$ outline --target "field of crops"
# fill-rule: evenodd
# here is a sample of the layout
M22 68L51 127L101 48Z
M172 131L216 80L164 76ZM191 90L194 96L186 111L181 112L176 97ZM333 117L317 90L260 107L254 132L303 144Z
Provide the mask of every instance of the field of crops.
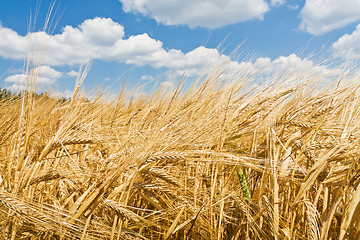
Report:
M360 83L356 71L345 73L331 80L303 70L276 76L261 85L251 84L251 76L240 75L222 79L218 70L191 86L183 87L181 83L172 89L161 89L151 94L130 98L124 90L114 101L104 101L102 96L89 100L79 96L77 87L71 99L61 101L43 95L39 96L26 92L17 98L5 97L0 103L0 235L5 239L253 239L360 239L360 142Z

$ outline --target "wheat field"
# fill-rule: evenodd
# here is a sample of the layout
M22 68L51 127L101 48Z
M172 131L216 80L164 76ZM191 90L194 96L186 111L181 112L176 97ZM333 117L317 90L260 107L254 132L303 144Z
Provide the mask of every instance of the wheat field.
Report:
M29 91L14 99L2 99L0 103L0 236L5 239L360 239L360 165L359 161L360 113L360 90L359 77L353 69L330 80L315 74L298 70L291 73L276 76L269 82L259 85L251 85L251 76L239 75L231 79L221 78L221 71L217 71L198 82L186 87L181 83L172 89L161 89L149 94L131 98L124 90L112 102L104 101L102 96L89 100L79 95L79 85L75 90L72 98L62 102L44 95L36 96Z

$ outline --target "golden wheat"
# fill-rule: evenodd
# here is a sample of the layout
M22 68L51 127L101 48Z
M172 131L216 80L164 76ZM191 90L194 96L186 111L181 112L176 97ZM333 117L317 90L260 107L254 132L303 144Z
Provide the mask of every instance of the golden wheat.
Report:
M86 74L80 75L73 97L65 103L46 97L36 98L26 93L20 98L0 102L0 165L0 233L7 239L260 239L360 239L360 233L360 179L360 142L360 100L358 96L360 89L355 75L345 74L349 79L342 79L342 84L323 88L319 81L331 81L309 73L298 71L273 80L272 84L255 89L247 86L249 77L221 81L217 69L214 74L186 89L181 85L173 91L160 90L150 95L129 99L123 91L111 104L99 97L92 101L85 101L77 94Z

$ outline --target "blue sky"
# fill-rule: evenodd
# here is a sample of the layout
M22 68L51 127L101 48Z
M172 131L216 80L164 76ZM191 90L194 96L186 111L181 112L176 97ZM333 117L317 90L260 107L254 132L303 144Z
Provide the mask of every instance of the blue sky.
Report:
M24 61L28 54L30 38L43 49L47 49L40 71L39 90L60 94L69 95L74 86L77 73L80 65L92 58L92 65L83 87L86 92L96 88L106 89L108 87L115 94L124 83L130 88L151 81L158 84L167 83L171 79L179 79L183 73L190 78L196 77L205 65L210 69L224 62L231 63L231 71L252 71L275 72L301 68L313 68L317 71L328 71L330 66L317 66L324 60L354 61L360 57L360 25L360 0L224 0L108 0L104 1L86 0L64 0L55 2L50 24L47 33L41 33L51 2L34 0L0 0L0 88L5 87L15 91L21 89L25 78ZM34 21L37 10L38 12L34 28L28 26ZM231 54L241 44L236 56Z

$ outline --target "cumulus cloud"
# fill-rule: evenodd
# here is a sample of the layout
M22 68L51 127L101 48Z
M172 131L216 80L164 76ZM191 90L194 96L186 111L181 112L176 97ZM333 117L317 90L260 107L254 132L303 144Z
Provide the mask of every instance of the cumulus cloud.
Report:
M346 34L333 43L332 48L335 57L339 57L348 60L360 59L360 24L359 24L354 32L350 34Z
M150 65L155 68L168 68L174 70L183 72L185 70L189 73L195 73L202 69L207 64L209 68L214 67L218 64L232 61L229 57L222 54L216 49L207 48L202 46L195 49L187 53L174 49L164 50L162 42L149 37L146 33L124 38L124 27L108 18L96 18L87 20L77 27L66 26L61 33L51 36L43 32L37 32L28 34L28 36L21 36L11 29L0 27L0 56L6 58L19 59L23 59L28 48L27 43L29 39L40 44L45 43L46 53L43 63L51 66L74 65L81 64L87 61L89 58L107 61L116 61L141 66L146 65ZM76 72L70 72L66 76L74 76Z
M302 59L298 56L295 54L290 54L289 56L285 57L286 56L281 56L276 59L272 61L268 58L260 58L256 60L255 64L258 68L264 72L265 72L277 71L282 72L301 71L303 69L307 69L315 67L313 61L306 59Z
M263 74L270 74L268 75L275 74L296 73L300 74L305 72L311 74L330 74L334 73L333 69L329 69L323 65L319 65L315 63L311 60L306 58L301 58L294 53L287 56L281 56L273 60L269 58L265 57L265 58L261 57L256 59L252 64L251 68L253 72L257 72Z
M186 53L176 49L164 49L162 42L150 37L145 33L125 38L124 28L120 24L115 22L108 18L96 18L85 21L77 27L66 26L61 33L53 36L48 35L42 32L31 33L26 36L20 36L15 31L0 26L0 56L7 58L18 59L23 59L28 48L28 39L33 39L33 42L39 42L46 43L46 54L44 60L44 64L48 65L37 69L40 73L39 80L39 84L45 87L56 83L57 78L75 76L77 72L73 71L63 74L50 67L51 66L76 65L81 64L87 61L89 57L100 60L107 61L115 61L140 66L149 65L156 69L169 70L177 74L181 75L185 72L186 76L195 76L199 74L204 74L226 64L227 74L250 73L260 72L269 74L281 71L290 71L297 68L310 68L315 69L318 67L311 61L306 59L302 59L294 54L284 57L280 57L274 60L267 58L259 58L252 62L242 62L234 61L229 57L219 52L218 49L208 48L201 46ZM5 81L9 83L20 85L23 83L26 76L18 73L17 75L9 76Z
M343 27L349 24L360 20L360 1L356 0L306 0L305 5L300 13L301 20L300 29L308 32L315 35L320 35L333 30L339 28Z
M26 37L22 37L17 34L18 33L8 28L4 28L0 23L0 56L7 58L18 59L23 59L27 49L28 44L27 43Z
M36 42L40 44L45 43L46 53L44 60L44 64L53 66L72 65L82 64L90 58L108 61L116 61L141 66L146 65L150 65L155 68L198 69L208 62L214 63L223 60L229 60L229 58L219 53L217 49L212 49L201 47L195 49L185 54L181 51L175 49L165 50L161 41L153 39L145 33L137 35L124 39L124 28L119 24L107 18L97 18L84 21L79 27L66 26L61 33L53 36L48 35L42 32L31 33L26 36L21 36L11 29L0 27L0 56L6 58L19 59L23 59L28 48L28 39L32 39L32 42ZM74 75L76 72L68 73Z
M246 61L240 62L232 61L226 62L221 70L223 73L219 78L231 79L235 78L235 79L239 76L253 76L254 79L260 79L257 77L261 76L272 79L273 75L276 79L285 74L293 74L298 77L310 76L319 75L325 78L330 77L335 77L339 75L340 71L339 69L335 69L329 68L324 65L320 65L316 63L309 59L300 57L295 54L291 54L287 56L281 56L275 59L273 59L266 57L260 57L251 61ZM144 79L153 79L154 77L146 75L145 74ZM182 74L182 72L177 72L178 74ZM210 68L209 70L214 70Z
M175 25L184 24L193 27L217 28L227 25L254 19L263 19L263 16L269 9L268 3L263 0L224 0L220 1L216 0L185 0L181 1L175 0L122 0L118 0L122 2L123 10L126 12L140 13L154 19L158 22L168 25ZM271 0L272 4L280 4L284 2L284 0Z
M100 58L105 58L109 57L111 50L117 42L121 41L124 35L124 27L108 18L95 18L86 20L80 25L78 27L66 26L61 33L53 36L47 34L43 32L38 32L30 33L26 36L21 36L11 29L0 26L0 56L13 59L23 59L26 54L29 47L29 43L32 43L35 51L46 49L46 54L44 62L49 65L71 65L84 63L89 57ZM103 49L107 52L102 54Z
M28 74L15 74L7 77L4 81L10 84L11 84L9 88L10 90L14 90L15 91L24 89L26 82L30 82L32 77L32 76L36 76L36 80L38 85L41 89L46 89L53 85L57 82L57 80L63 76L63 73L60 72L48 66L41 66L34 68L33 71Z

